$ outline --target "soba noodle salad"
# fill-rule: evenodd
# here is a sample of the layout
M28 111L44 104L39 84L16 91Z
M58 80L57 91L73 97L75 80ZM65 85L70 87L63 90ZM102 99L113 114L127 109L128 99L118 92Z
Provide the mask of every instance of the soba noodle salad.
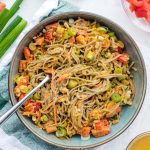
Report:
M69 138L74 135L79 134L83 140L89 139L91 134L95 137L100 137L109 134L111 131L111 126L119 122L121 110L124 105L132 105L132 101L135 93L132 78L132 74L130 73L131 63L129 64L130 57L124 50L124 44L116 37L115 33L95 21L93 22L81 18L75 19L71 18L67 20L60 20L47 25L44 28L40 33L34 36L32 41L23 49L24 58L20 60L19 71L15 78L15 85L14 92L17 99L20 100L31 90L39 84L44 79L47 74L51 75L51 80L42 87L29 99L24 103L21 109L22 114L32 119L33 122L40 128L46 131L48 134L53 133L59 138Z

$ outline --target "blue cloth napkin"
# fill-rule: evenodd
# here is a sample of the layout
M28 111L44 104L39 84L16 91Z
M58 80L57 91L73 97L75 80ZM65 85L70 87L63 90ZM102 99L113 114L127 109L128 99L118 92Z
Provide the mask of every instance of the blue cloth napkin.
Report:
M62 149L48 144L37 137L33 134L21 123L16 114L14 114L2 127L6 134L14 136L22 143L33 150L51 150L56 149L60 150ZM0 115L1 115L8 110L11 106L10 101L9 103L10 97L9 99L8 84L8 80L9 64L7 67L0 72ZM73 11L75 11L80 10L77 7L65 1L60 0L57 9L54 10L48 15L51 16L55 14L58 14L62 12ZM45 16L44 19L46 18Z

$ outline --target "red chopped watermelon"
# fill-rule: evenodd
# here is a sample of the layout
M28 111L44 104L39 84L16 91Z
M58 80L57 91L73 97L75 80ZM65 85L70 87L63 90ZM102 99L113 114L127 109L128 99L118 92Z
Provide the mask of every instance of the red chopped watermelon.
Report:
M150 0L127 0L130 4L129 9L130 7L131 12L135 12L136 16L139 18L145 18L147 21L148 22L150 23Z
M137 7L142 7L144 2L142 1L144 0L130 0L133 5Z
M137 17L142 18L142 17L147 18L147 11L142 10L140 9L136 9L135 13Z
M147 20L150 24L150 9L147 13Z
M134 12L136 8L137 7L132 4L131 3L129 7L132 13L133 12Z

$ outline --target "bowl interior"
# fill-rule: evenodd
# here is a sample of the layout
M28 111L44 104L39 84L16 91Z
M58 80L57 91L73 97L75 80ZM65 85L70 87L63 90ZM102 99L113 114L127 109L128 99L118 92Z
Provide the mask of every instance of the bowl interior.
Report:
M69 13L66 13L52 17L49 18L45 20L33 28L23 39L20 43L14 55L10 70L9 79L9 88L11 100L14 105L17 101L15 97L13 92L14 86L13 80L15 75L18 73L18 67L19 61L23 56L22 52L24 47L28 45L28 44L32 39L33 36L40 31L41 31L44 26L52 22L62 19L75 18L80 17L84 18L88 20L95 20L101 24L102 25L106 26L110 29L115 32L118 38L122 40L125 44L125 49L129 54L131 58L131 60L135 62L135 67L137 68L137 72L133 72L134 78L134 84L136 89L136 93L133 101L133 105L131 106L124 107L122 112L121 115L121 119L119 123L115 125L112 126L112 130L111 133L103 137L97 138L91 137L90 140L86 141L82 141L78 135L74 137L69 140L61 140L57 138L52 134L46 134L43 130L39 129L27 118L22 116L19 112L17 113L22 122L23 122L28 129L42 139L46 141L51 144L53 144L57 146L71 148L82 148L93 147L98 145L103 144L113 139L124 131L132 122L138 113L142 105L145 93L146 85L146 79L145 66L141 55L138 48L135 43L129 35L122 29L117 25L111 21L107 19L97 15L85 12L73 12Z

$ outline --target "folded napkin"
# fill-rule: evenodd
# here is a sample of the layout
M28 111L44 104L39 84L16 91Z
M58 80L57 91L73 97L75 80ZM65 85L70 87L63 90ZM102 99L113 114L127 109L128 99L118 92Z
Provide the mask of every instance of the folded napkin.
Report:
M25 34L34 26L41 20L42 20L48 16L49 16L63 12L70 11L75 11L79 10L77 7L65 1L59 0L61 1L55 0L47 0L35 14L32 20L13 45L7 52L0 61L0 115L1 115L8 110L11 106L10 102L9 102L8 81L9 64L11 60L15 50L18 44ZM58 149L60 150L62 148L55 147L46 143L38 138L34 135L27 129L25 127L20 121L16 115L15 113L2 127L0 130L0 137L2 137L0 141L0 148L2 148L5 150L11 150L9 149L18 150L26 150L30 149L35 150L49 150ZM13 140L9 138L9 136L6 137L5 133L9 135L14 136ZM17 138L22 144L18 147L19 144Z

